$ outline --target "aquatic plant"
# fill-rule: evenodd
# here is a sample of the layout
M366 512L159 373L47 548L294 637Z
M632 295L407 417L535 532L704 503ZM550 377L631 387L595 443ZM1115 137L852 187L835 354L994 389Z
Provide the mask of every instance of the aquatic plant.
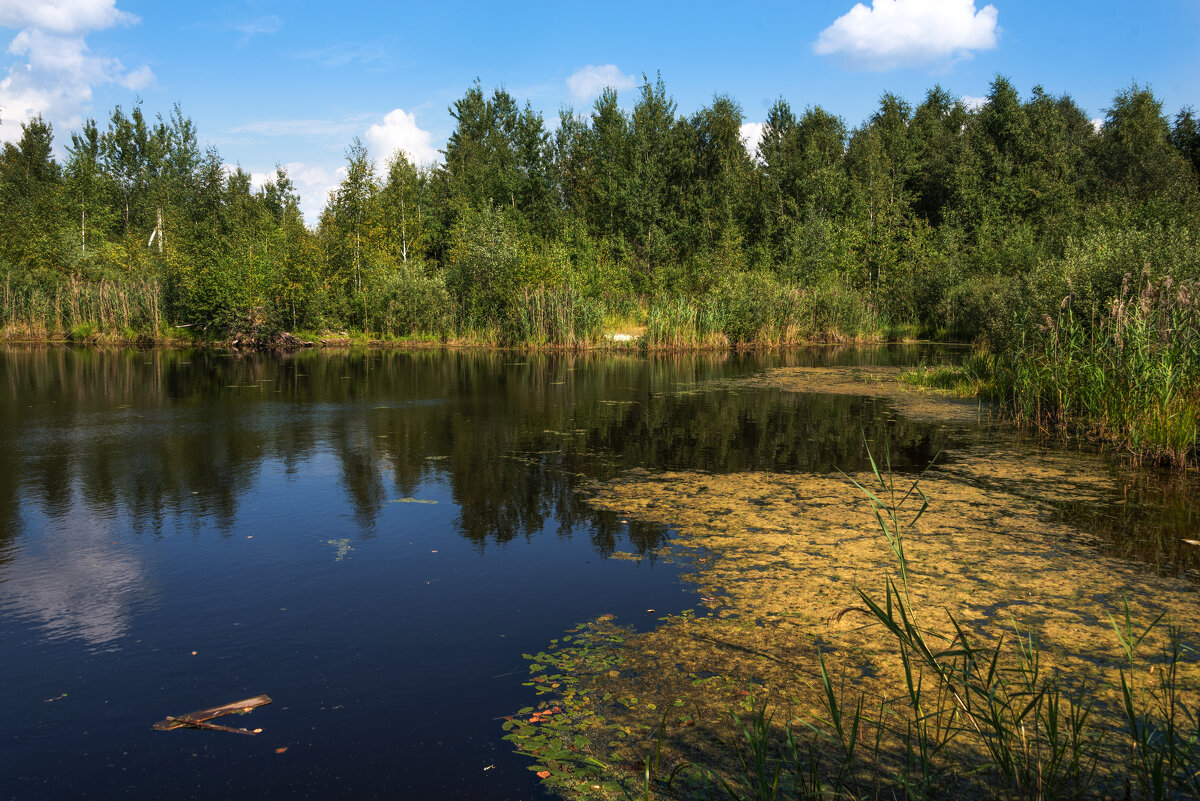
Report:
M598 707L614 700L614 694L597 688L593 680L597 676L619 671L621 659L614 647L623 642L628 633L612 624L610 615L575 626L560 639L552 640L546 650L522 656L529 662L530 678L525 684L534 688L538 696L551 696L553 700L526 707L503 719L504 739L514 743L517 752L533 757L531 768L547 786L561 791L587 794L602 791L611 794L629 793L633 785L628 771L622 771L609 760L607 754L598 754L589 733L608 728L621 738L640 736L645 733L611 722L598 711ZM628 706L638 703L636 698L622 696L618 701Z
M898 482L887 458L879 465L869 453L871 472L853 483L863 494L891 555L881 594L861 584L855 588L858 606L837 612L831 620L852 612L864 615L894 648L896 690L870 696L831 675L818 644L813 675L799 674L796 682L817 692L803 700L764 691L757 704L752 677L731 672L695 677L707 700L687 699L686 681L651 680L644 697L629 704L631 687L645 686L644 664L626 644L602 645L587 658L602 660L600 669L574 670L575 656L532 655L535 688L554 697L522 723L541 736L548 734L547 720L561 720L548 753L556 762L538 761L539 774L559 792L586 797L778 799L891 797L1045 799L1120 795L1157 799L1196 797L1200 763L1200 734L1192 689L1178 669L1196 657L1177 630L1168 626L1162 653L1142 653L1165 632L1161 617L1139 628L1128 604L1113 624L1126 661L1111 674L1072 675L1057 668L1058 656L1013 618L1009 631L993 633L968 627L950 613L930 615L919 599L908 534L931 505L921 486L925 476ZM692 639L748 650L728 635L741 626L762 626L762 622L684 614L668 619ZM569 712L563 697L576 695L587 687L596 718ZM666 710L656 728L646 720L651 697ZM728 698L724 722L713 717L713 699ZM609 750L616 729L622 729L623 747ZM523 734L513 740L548 746ZM697 707L684 726L681 711Z

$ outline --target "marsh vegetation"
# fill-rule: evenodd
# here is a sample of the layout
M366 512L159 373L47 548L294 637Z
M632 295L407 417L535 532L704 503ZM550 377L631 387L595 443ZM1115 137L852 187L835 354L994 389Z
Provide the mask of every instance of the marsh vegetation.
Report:
M1114 478L1102 459L992 444L953 451L926 470L802 474L676 472L635 474L593 488L592 503L638 519L671 521L684 535L668 548L692 566L701 604L646 632L621 631L612 620L588 623L531 658L531 686L550 699L513 718L509 738L536 761L546 780L568 796L653 798L1086 797L1186 798L1196 795L1200 663L1193 645L1200 630L1194 581L1162 578L1098 554L1106 544L1064 520L1063 508L1104 506Z

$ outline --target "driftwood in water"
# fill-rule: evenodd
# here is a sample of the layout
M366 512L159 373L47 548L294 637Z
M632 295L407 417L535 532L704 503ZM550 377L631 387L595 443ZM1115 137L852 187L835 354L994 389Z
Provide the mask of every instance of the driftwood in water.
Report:
M186 727L207 729L252 735L260 733L261 729L252 730L225 726L208 722L213 719L231 714L244 714L258 707L271 703L272 699L265 694L211 708L197 711L178 716L170 716L152 725L155 730L169 730Z

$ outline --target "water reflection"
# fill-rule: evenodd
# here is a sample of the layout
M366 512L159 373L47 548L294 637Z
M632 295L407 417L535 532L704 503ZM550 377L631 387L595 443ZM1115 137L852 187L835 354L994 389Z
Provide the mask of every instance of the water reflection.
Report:
M126 633L135 600L145 595L145 572L139 560L117 544L112 520L85 514L71 514L60 521L31 547L13 550L10 559L0 566L0 612L33 620L52 639L78 637L92 647L102 648L114 643Z
M896 469L923 468L938 450L962 459L964 432L909 420L879 399L742 388L734 379L772 367L912 362L912 348L816 349L786 355L657 357L378 352L225 355L200 351L111 351L29 348L0 350L0 634L11 652L0 678L12 702L5 715L14 728L53 738L53 747L28 737L9 743L22 780L43 796L157 798L164 785L189 788L184 797L224 797L234 765L240 790L257 798L363 798L386 791L403 797L493 799L534 796L538 787L526 764L508 753L494 719L529 702L521 656L580 620L611 612L633 626L655 626L657 615L694 604L695 587L677 580L687 564L653 558L670 530L591 508L586 499L597 484L634 469L728 472L860 470L887 442ZM244 738L163 735L148 726L165 715L267 691L280 701L260 714L271 738L305 761L252 757ZM607 559L620 550L646 559Z
M294 476L320 452L334 455L339 482L357 527L369 534L390 498L408 496L433 477L451 487L460 534L481 546L534 535L554 517L563 536L585 520L595 527L599 552L609 553L619 534L582 503L578 489L585 478L607 478L623 467L700 469L717 472L748 470L825 470L856 467L865 461L865 445L889 440L899 466L924 464L942 445L937 430L876 414L879 401L852 397L693 390L707 381L782 363L897 358L890 350L817 350L787 357L739 357L723 354L646 359L627 355L519 356L503 353L366 352L233 355L202 351L112 351L36 348L0 353L0 383L9 390L1 404L0 517L9 536L20 529L22 503L55 521L71 513L72 485L94 513L124 515L138 534L161 535L164 530L197 530L208 521L227 534L266 464L278 464ZM651 549L657 538L641 531L633 545Z

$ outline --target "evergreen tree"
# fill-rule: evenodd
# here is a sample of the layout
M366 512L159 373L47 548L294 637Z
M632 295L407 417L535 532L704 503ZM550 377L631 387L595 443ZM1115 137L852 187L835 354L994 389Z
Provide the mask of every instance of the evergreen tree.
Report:
M62 204L63 191L61 170L53 156L53 128L38 115L22 125L22 135L16 144L6 143L0 157L0 258L31 275L61 272L66 264L59 235L63 225Z

